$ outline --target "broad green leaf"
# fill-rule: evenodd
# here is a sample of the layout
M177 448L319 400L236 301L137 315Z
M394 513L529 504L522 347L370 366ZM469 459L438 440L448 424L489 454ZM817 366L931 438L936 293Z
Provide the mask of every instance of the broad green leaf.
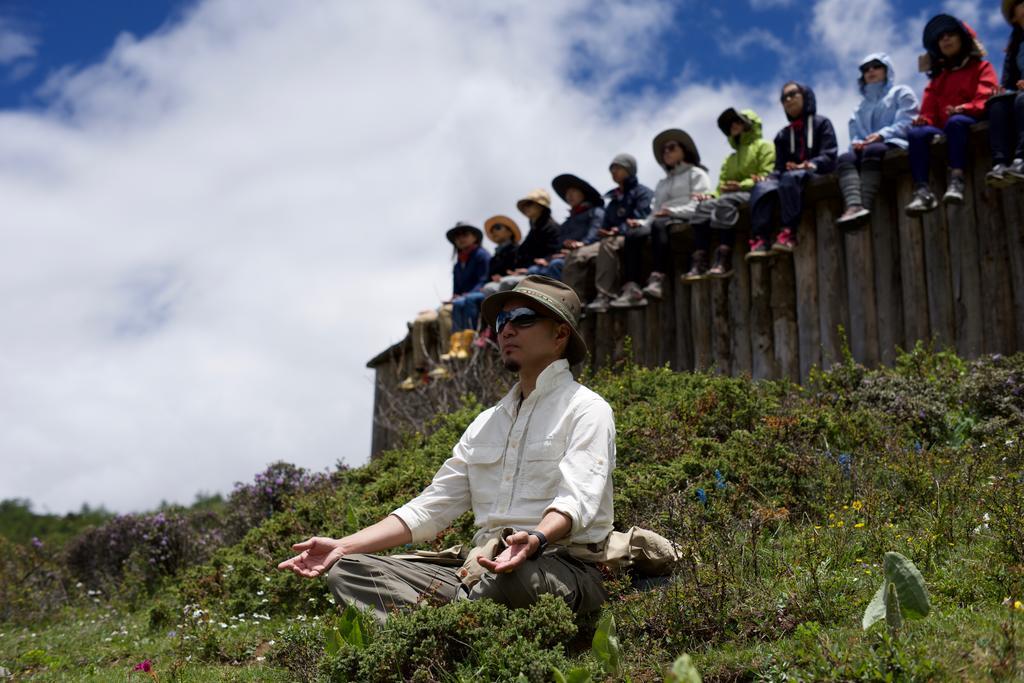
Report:
M337 629L330 629L327 633L326 650L329 655L334 656L340 652L344 644L344 642L340 634Z
M886 592L886 621L891 630L898 630L902 625L903 620L901 615L900 602L895 585L892 583L888 583L888 588Z
M896 552L887 552L884 557L884 572L886 580L894 584L902 615L911 618L920 618L926 616L930 611L930 602L923 577L911 560Z
M691 660L689 654L682 654L674 662L668 676L667 681L674 683L702 683L702 678L699 672Z
M516 683L530 683L528 678L527 678L525 674L521 673L520 673L516 680Z
M885 618L886 610L886 605L885 598L887 590L887 583L884 579L864 613L862 621L862 626L864 630L868 630L871 626Z
M349 646L358 649L364 648L367 643L364 633L363 620L363 616L361 612L353 606L349 605L343 614L337 631L343 642Z
M592 642L592 651L606 673L617 676L621 674L621 649L617 634L613 615L608 611L600 620Z

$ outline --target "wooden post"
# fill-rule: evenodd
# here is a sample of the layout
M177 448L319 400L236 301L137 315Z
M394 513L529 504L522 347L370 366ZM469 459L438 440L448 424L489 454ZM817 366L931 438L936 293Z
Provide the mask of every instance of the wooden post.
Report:
M849 330L847 297L845 290L844 260L841 253L841 247L833 218L835 208L830 200L820 200L816 206L819 306L823 355L823 367L827 368L842 358L843 345L840 327Z
M795 382L800 382L800 370L794 266L792 258L783 254L773 260L771 268L771 289L770 300L773 319L773 336L774 354L777 370L780 377Z
M869 367L876 367L880 359L878 340L878 323L874 267L874 254L872 244L872 235L870 229L860 229L854 232L844 232L848 300L850 320L849 338L852 355L857 361Z
M712 320L709 282L707 280L688 284L691 302L692 330L695 364L695 369L702 371L712 367L712 351L711 330Z
M810 209L804 212L799 234L799 240L793 255L799 343L800 377L802 382L808 378L812 367L821 366L821 326L819 308L819 294L817 260L817 244L816 211Z
M897 347L904 347L904 329L899 259L899 234L895 212L895 191L882 191L876 197L871 224L872 244L874 256L876 307L878 318L878 338L880 362L890 366L895 362Z
M580 321L579 328L590 353L589 363L589 367L592 371L598 368L598 360L596 342L597 314L589 311L586 316Z
M972 178L968 178L968 183L975 183L976 220L979 244L982 300L983 346L984 352L1009 354L1016 351L1016 340L1008 251L1008 245L1002 204L996 192L984 186L984 177L991 163L988 145L975 145L975 161Z
M927 290L925 276L923 238L921 223L919 219L907 217L904 207L912 200L913 189L910 175L903 175L899 180L897 195L897 203L900 255L900 273L901 277L904 321L904 339L908 349L918 341L928 341L930 336L927 301Z
M752 375L754 379L777 378L773 341L773 331L772 314L770 306L770 264L762 259L751 262L749 266L751 289L751 329Z
M676 360L672 366L678 371L692 371L694 367L694 351L693 347L691 313L690 307L691 299L688 286L683 285L679 278L674 278L672 284L674 288L676 341Z
M952 348L956 340L949 249L949 235L945 220L945 211L937 210L922 216L923 241L930 331L934 342L945 348Z
M733 254L733 276L729 282L729 308L732 331L731 337L732 343L732 374L736 376L752 373L750 310L750 282L749 271L744 259L748 246L745 234L740 234L737 239Z
M1024 351L1024 191L1017 187L1003 191L1004 208L1012 209L1003 211L1006 222L1008 249L1013 293L1016 340L1016 348Z
M658 342L657 363L660 367L666 364L677 369L675 360L676 338L676 306L675 302L676 290L675 283L679 278L676 272L666 275L666 279L663 283L663 300L658 306L659 315L658 320L659 328L652 333L657 335Z
M956 347L958 354L965 358L977 358L983 351L983 335L981 289L979 266L978 233L976 218L977 202L976 195L985 188L972 182L968 185L964 205L946 207L946 221L949 233L949 252L952 284L952 300L956 337Z
M660 365L661 329L661 319L664 306L663 301L651 301L645 310L644 327L644 364L648 367L654 367ZM669 284L667 280L663 283L664 287Z
M729 306L729 296L730 280L712 280L708 283L711 294L711 322L713 362L718 372L725 375L733 374Z
M646 316L647 312L645 308L633 308L626 311L626 322L627 336L631 339L631 343L633 354L633 361L638 364L646 366L648 365L646 354ZM648 308L657 304L648 304Z
M594 364L596 369L613 366L615 355L615 343L613 319L617 314L613 312L601 313L591 314L594 319L595 337L592 352L594 356Z

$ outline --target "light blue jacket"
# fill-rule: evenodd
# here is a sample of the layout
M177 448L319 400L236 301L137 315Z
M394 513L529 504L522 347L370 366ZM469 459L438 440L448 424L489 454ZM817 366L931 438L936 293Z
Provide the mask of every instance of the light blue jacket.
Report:
M917 97L911 88L905 85L894 85L895 75L891 58L886 53L875 53L863 58L860 67L877 60L885 64L887 69L887 79L884 83L859 85L864 98L851 116L849 123L850 143L862 141L870 134L877 133L883 137L884 141L904 149L908 148L907 135L913 121L920 111Z

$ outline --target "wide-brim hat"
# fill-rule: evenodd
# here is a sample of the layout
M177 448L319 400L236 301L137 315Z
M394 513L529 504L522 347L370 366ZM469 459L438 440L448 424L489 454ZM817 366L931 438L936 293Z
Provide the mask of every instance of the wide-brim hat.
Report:
M591 206L603 206L604 202L602 194L591 185L579 177L572 174L562 174L552 179L552 187L562 200L568 202L566 198L566 193L569 188L575 187L584 193L585 199Z
M695 143L690 135L681 129L668 129L658 134L652 141L652 147L655 158L659 165L664 166L661 153L665 145L669 142L674 140L682 146L686 154L686 162L695 165L700 165L700 157L699 152Z
M730 135L731 127L734 122L738 122L743 124L747 131L752 127L753 123L734 108L730 107L721 113L717 120L717 124L722 133L728 137Z
M1013 25L1013 12L1016 6L1021 3L1022 0L1002 0L1002 13L1007 22Z
M588 352L586 344L578 328L578 323L582 307L576 292L567 284L549 277L538 275L529 275L519 282L513 289L499 292L484 299L481 309L481 313L485 322L493 326L497 316L507 301L517 298L526 298L542 306L556 321L567 323L572 331L566 351L566 358L572 366L584 360Z
M986 50L974 30L968 23L948 14L938 14L927 23L922 33L922 42L925 49L930 53L939 51L938 44L940 36L945 33L953 31L959 32L972 51L982 57L986 55Z
M493 242L497 243L492 234L495 227L501 225L509 229L512 233L514 242L519 243L522 238L522 233L516 222L510 217L503 215L496 215L486 220L484 226L484 230L488 237Z
M538 188L529 192L528 194L517 201L517 208L524 213L523 208L526 203L534 203L550 210L551 206L551 200L550 195L544 188Z
M455 245L455 236L461 232L469 232L474 235L478 244L482 242L483 238L483 232L477 227L465 222L459 221L452 228L447 231L446 236L449 242Z

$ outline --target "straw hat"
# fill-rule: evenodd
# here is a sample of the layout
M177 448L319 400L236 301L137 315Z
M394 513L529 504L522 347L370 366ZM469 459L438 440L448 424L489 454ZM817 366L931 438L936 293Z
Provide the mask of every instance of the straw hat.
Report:
M551 206L551 198L549 193L542 188L538 188L531 191L525 196L517 201L517 208L523 213L523 208L526 203L534 203L550 210Z
M493 242L497 243L492 233L496 226L501 225L509 229L512 233L514 243L519 243L522 238L521 230L513 219L504 215L495 215L487 220L484 225L484 230L488 237Z

